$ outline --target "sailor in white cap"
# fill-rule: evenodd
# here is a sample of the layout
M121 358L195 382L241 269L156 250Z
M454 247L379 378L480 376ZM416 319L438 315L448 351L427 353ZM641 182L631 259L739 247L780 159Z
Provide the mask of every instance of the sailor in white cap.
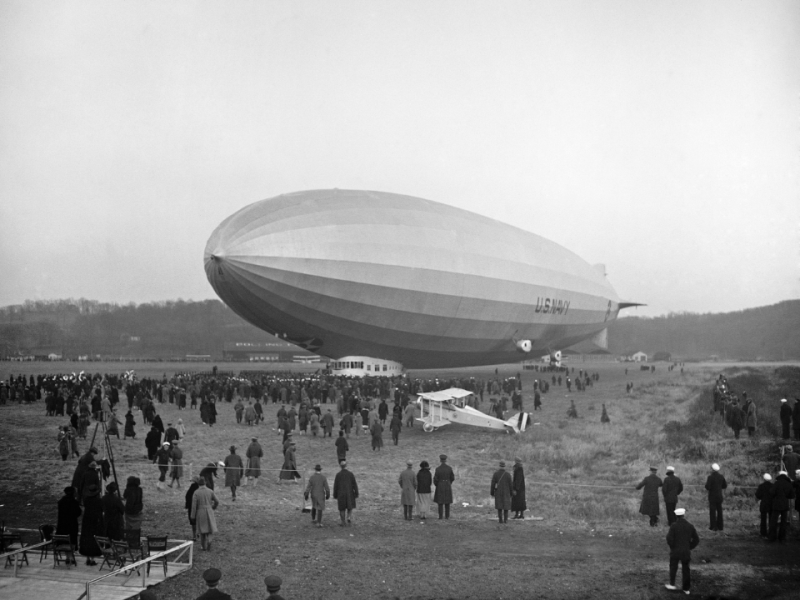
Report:
M673 466L666 467L666 475L663 483L662 492L665 503L668 521L668 525L672 525L676 520L674 511L678 501L678 496L683 492L683 485L681 480L675 474L675 470Z
M712 472L708 477L704 488L708 491L710 525L709 529L712 531L723 531L723 513L722 509L723 495L723 490L727 488L727 483L724 477L720 472L720 468L719 464L715 463L711 466Z
M762 538L767 538L768 534L768 523L771 511L771 498L773 482L770 474L766 472L763 476L763 482L760 484L755 493L755 498L760 501L759 509L761 518L760 527L760 534Z
M675 508L676 522L671 525L666 539L670 549L669 576L669 584L665 585L666 589L675 591L679 589L675 584L678 564L680 563L682 570L682 584L681 589L686 595L690 594L691 581L690 576L690 568L691 552L699 543L699 537L695 528L685 517L685 508Z
M170 443L165 441L157 451L152 463L157 463L160 472L160 476L157 483L157 487L159 490L163 489L165 485L166 475L169 469L170 455Z

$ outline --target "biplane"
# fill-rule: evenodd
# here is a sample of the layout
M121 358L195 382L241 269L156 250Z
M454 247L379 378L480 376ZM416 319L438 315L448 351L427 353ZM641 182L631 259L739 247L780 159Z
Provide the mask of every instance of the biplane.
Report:
M451 423L461 423L467 425L518 433L525 431L529 421L528 413L520 412L505 421L482 412L468 405L466 399L474 393L457 387L444 390L419 394L417 402L420 408L420 416L417 420L423 422L423 430L428 433Z

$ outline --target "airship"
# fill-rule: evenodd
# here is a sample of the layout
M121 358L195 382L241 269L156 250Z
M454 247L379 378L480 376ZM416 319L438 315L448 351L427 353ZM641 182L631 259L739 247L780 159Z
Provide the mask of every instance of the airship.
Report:
M249 204L223 221L212 233L203 252L206 276L219 298L243 319L261 329L332 360L352 356L386 360L414 369L492 365L521 361L521 357L548 354L590 338L602 346L608 326L630 302L622 302L607 280L603 266L592 266L572 252L536 234L456 207L412 196L377 191L330 189L289 193Z

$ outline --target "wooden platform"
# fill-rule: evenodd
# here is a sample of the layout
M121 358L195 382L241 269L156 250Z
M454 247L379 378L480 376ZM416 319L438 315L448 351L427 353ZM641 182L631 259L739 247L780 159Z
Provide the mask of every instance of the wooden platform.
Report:
M67 567L63 565L54 568L52 557L48 557L40 563L38 553L32 552L28 557L31 566L20 566L16 577L13 576L14 569L10 566L0 570L0 600L76 600L86 592L86 583L111 571L106 567L100 572L99 566L87 566L82 563L82 557L76 556L79 565ZM91 586L90 600L125 600L133 597L146 588L141 587L142 577L134 570L128 573L111 576ZM146 581L148 586L156 584L185 571L192 566L187 563L169 563L166 578L161 564L153 564Z

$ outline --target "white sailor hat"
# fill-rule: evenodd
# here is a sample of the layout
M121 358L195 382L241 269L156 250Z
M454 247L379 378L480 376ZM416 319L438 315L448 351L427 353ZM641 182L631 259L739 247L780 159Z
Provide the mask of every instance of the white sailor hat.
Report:
M674 512L676 516L684 516L686 511L686 509L682 508L676 508Z

